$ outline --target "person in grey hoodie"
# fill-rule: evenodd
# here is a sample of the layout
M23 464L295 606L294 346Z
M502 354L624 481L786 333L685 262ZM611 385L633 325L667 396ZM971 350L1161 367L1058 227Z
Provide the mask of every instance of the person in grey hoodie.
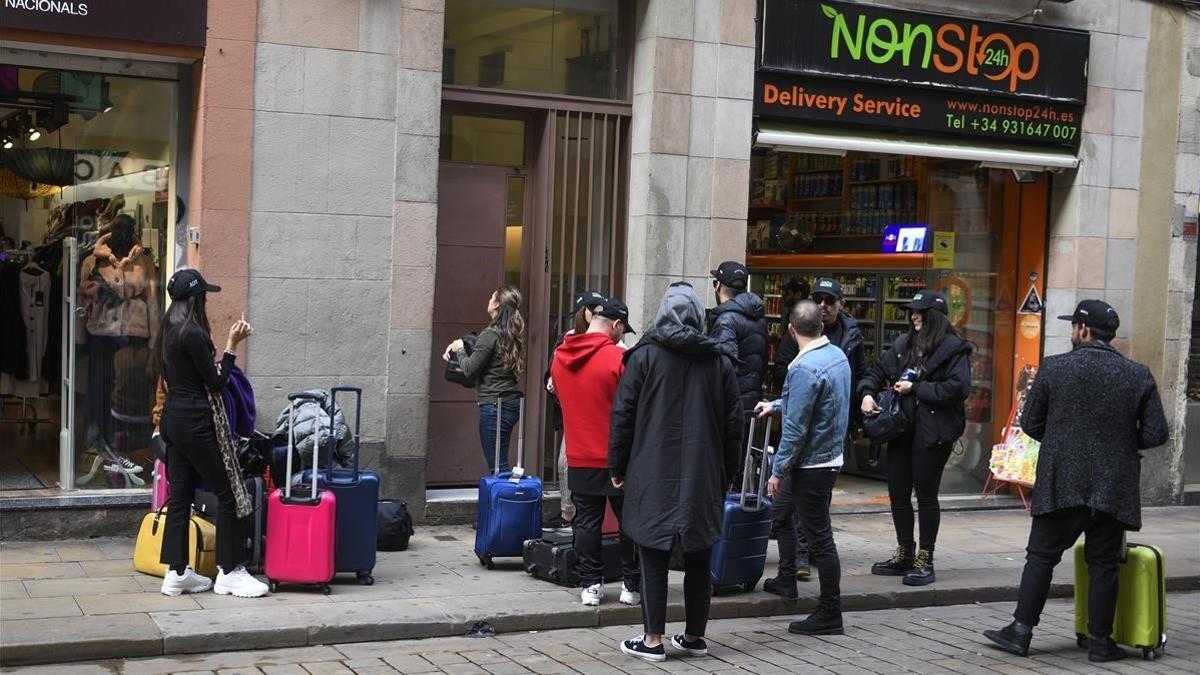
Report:
M668 563L673 545L683 551L685 569L684 590L687 628L670 640L675 649L696 657L708 654L704 638L712 586L710 571L711 549L719 538L725 495L740 459L744 415L732 361L725 357L716 341L702 333L704 314L702 303L690 285L680 282L669 287L661 303L654 326L625 356L625 367L613 402L607 466L614 486L624 490L622 532L638 544L642 565L644 635L620 643L623 653L650 661L664 661L667 655L661 640L665 631Z

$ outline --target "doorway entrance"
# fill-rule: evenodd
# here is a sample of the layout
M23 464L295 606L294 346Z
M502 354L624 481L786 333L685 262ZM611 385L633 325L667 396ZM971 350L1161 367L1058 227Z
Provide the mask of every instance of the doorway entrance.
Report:
M491 293L503 282L518 286L522 292L527 329L525 370L520 383L526 396L524 469L555 483L558 439L543 382L552 349L561 334L569 328L574 294L585 289L619 294L623 274L628 115L606 113L488 106L449 105L442 119L438 227L426 484L433 487L472 486L487 469L479 434L475 391L446 382L441 356L447 344L467 332L481 330L490 321L485 309ZM509 460L517 460L514 437Z

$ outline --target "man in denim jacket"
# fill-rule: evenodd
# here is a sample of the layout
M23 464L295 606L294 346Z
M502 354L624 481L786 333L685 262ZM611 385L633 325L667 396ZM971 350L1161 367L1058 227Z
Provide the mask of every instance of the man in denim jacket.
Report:
M790 623L789 633L805 635L841 635L843 631L840 603L840 564L831 529L830 506L834 484L842 466L851 397L851 369L844 352L823 336L820 307L807 299L794 306L788 328L801 350L789 366L780 401L760 403L756 409L760 417L775 413L782 413L782 435L768 485L768 495L773 499L778 494L785 472L790 472L799 525L808 543L811 563L816 567L820 578L820 602L815 612L805 619Z

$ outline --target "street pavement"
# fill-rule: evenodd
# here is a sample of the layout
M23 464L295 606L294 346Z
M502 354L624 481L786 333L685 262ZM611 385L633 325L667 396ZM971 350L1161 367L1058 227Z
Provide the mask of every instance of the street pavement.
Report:
M1014 657L993 648L979 635L983 629L1001 626L1009 620L1013 603L974 604L847 613L845 636L801 637L787 633L788 617L715 620L708 625L709 658L693 658L671 653L664 664L647 663L619 653L618 641L641 633L637 625L508 634L489 638L446 638L333 645L298 648L20 668L5 670L19 675L56 675L198 673L284 675L418 673L461 675L494 675L579 673L589 675L660 673L756 673L762 675L820 673L960 673L970 675L1069 673L1195 673L1200 654L1200 593L1170 594L1168 604L1169 640L1165 655L1153 662L1133 657L1121 662L1098 664L1087 662L1086 652L1075 646L1072 602L1060 599L1048 603L1029 658ZM669 632L682 630L681 623L668 626Z
M532 630L621 626L640 622L640 610L608 602L599 609L581 606L577 590L558 587L525 574L518 559L498 561L494 572L481 567L472 552L473 532L465 527L421 527L407 552L380 553L375 586L360 586L350 577L339 580L329 597L309 589L284 589L268 598L245 600L209 593L168 599L157 591L162 580L132 571L133 539L101 539L79 542L0 542L0 664L7 666L242 650L307 647L330 644L464 635L475 621L486 621L503 635ZM848 611L935 606L1015 600L1030 519L1024 510L945 513L937 550L937 583L921 588L904 587L898 579L870 576L870 564L890 554L895 537L887 514L838 515L834 520L836 540L843 560L843 604ZM1130 541L1159 545L1167 552L1169 588L1175 591L1200 591L1200 506L1145 509L1143 532L1130 535ZM793 603L759 591L714 598L711 616L721 619L790 615L811 610L816 605L817 582L801 584L801 600ZM672 572L669 620L682 619L682 574ZM1059 567L1053 591L1058 598L1070 596L1073 575L1069 557ZM775 552L772 544L767 574L774 573Z

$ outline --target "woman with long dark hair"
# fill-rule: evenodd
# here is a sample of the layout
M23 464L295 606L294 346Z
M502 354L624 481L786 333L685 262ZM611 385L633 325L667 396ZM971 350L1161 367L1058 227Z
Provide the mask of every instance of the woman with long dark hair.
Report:
M255 598L267 594L268 586L250 575L244 566L246 550L241 518L249 514L250 502L239 482L236 487L228 475L236 472L236 458L231 458L218 437L220 394L227 384L236 357L235 350L252 332L251 326L242 319L230 326L225 350L217 363L206 307L207 293L220 291L220 287L208 284L197 270L185 269L176 272L168 283L168 292L173 302L162 319L151 365L165 381L167 392L160 431L167 447L167 470L171 487L160 561L168 566L161 592L169 596L213 590L219 594ZM188 566L189 519L196 486L201 481L218 497L216 553L219 571L215 584Z
M890 504L898 545L891 559L873 565L871 573L884 576L903 576L904 585L922 586L934 582L933 553L940 521L939 489L943 471L954 445L965 430L965 402L971 391L970 357L974 347L961 338L949 319L947 303L940 294L924 289L904 307L909 310L910 330L893 344L866 373L859 386L862 413L867 416L879 413L877 398L882 390L891 389L902 396L902 404L911 420L907 433L888 443L886 467ZM915 488L917 498L920 530L919 549L914 540L914 515L911 500Z
M464 375L475 385L479 414L479 430L482 450L490 473L495 470L495 451L497 415L497 406L500 405L500 473L509 471L508 451L511 432L519 421L521 393L517 379L523 370L525 355L525 321L520 311L522 296L518 289L510 285L501 285L490 297L487 308L491 322L477 337L474 350L470 355L461 355L459 361ZM463 352L463 341L458 339L448 345L443 355L444 360L449 360L452 354Z

